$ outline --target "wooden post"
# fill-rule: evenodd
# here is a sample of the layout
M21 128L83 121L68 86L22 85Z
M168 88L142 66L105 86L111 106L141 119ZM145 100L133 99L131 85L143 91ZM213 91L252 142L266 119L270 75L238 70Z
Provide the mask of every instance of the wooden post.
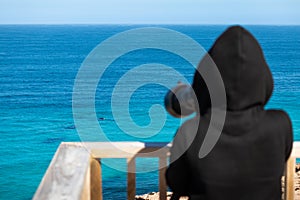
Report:
M100 160L99 160L92 158L91 157L90 170L91 168L90 182L91 196L91 200L101 200L103 199L102 194L102 180L101 165Z
M295 168L295 164L296 158L292 156L291 155L287 162L286 168L285 181L285 200L294 200L294 189L295 191L294 184L294 180Z
M127 161L128 172L127 173L127 199L129 200L133 200L135 199L136 189L136 177L135 173L136 169L136 162L134 157L132 158L128 158Z
M167 196L166 195L167 191L167 187L166 182L165 175L167 163L167 156L161 156L163 157L159 157L159 188L160 196L160 200L166 200Z
M42 199L44 200L57 199L90 200L90 179L89 181L90 173L90 154L84 146L80 143L61 143L54 157L51 162L49 167L40 184L33 198L34 200L38 200Z

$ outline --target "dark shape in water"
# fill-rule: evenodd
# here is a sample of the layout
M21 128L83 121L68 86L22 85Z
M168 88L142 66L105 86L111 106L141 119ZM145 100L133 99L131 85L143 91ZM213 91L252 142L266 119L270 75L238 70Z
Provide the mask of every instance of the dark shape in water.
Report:
M101 121L105 121L103 120L108 121L116 121L113 119L108 119L103 117L99 117L98 120Z
M73 125L65 127L65 129L76 129L75 125Z

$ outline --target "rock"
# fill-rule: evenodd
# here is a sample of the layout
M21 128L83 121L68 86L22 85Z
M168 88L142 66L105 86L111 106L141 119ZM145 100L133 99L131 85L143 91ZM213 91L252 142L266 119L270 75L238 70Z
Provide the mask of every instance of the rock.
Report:
M300 164L296 164L295 171L295 183L294 181L295 187L295 200L300 200ZM142 195L136 195L135 200L159 200L159 192L150 192L150 193ZM167 192L167 200L170 200L172 193L173 192ZM284 192L284 177L282 177L282 192ZM188 200L188 197L181 197L180 200Z
M151 193L140 195L136 195L135 200L159 200L159 192L149 192ZM172 192L167 192L167 200L171 200L170 199L172 195ZM180 200L188 200L188 198L186 197L181 197Z

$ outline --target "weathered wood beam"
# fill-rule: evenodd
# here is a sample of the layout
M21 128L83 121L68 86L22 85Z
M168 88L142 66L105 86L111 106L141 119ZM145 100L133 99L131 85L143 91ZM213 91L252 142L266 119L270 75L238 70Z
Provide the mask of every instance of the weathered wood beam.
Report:
M285 200L294 200L295 185L294 185L295 167L296 158L292 156L288 159L286 167L285 182L285 186L284 190L285 194Z
M103 199L102 192L102 173L101 164L100 160L92 158L91 159L90 167L91 169L90 183L91 191L91 200L101 200Z
M90 153L83 146L79 144L69 143L61 143L52 160L33 198L35 200L46 200L50 199L57 200L63 199L78 200L82 199L89 200L90 198L90 185L88 180L90 172Z
M133 200L135 199L136 191L136 160L133 156L133 158L128 158L127 161L127 199L129 200Z

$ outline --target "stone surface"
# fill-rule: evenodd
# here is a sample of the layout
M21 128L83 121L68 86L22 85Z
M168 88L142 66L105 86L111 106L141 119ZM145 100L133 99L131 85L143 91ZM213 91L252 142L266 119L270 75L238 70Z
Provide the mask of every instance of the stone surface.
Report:
M300 200L300 164L296 164L295 175L295 200Z
M159 192L150 192L150 193L142 195L136 195L135 200L159 200ZM167 192L167 200L170 200L172 193L173 192ZM188 200L188 198L186 197L181 197L180 200Z
M295 200L300 200L300 164L296 164L295 175ZM135 199L138 200L159 200L159 192L152 192L147 194L141 195L136 195ZM168 192L167 195L167 200L170 200L172 193L173 192ZM284 192L283 188L284 186L284 176L282 179L282 191ZM188 200L188 198L186 197L181 197L180 200Z

